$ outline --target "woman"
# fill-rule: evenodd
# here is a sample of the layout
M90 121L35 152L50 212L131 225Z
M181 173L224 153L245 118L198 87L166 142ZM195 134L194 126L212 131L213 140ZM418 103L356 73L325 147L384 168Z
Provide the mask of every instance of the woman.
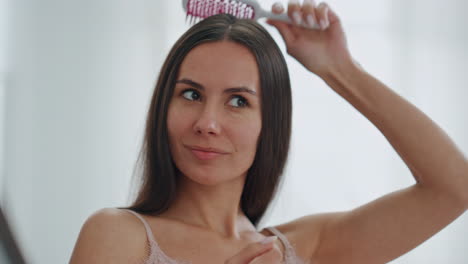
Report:
M288 13L295 24L291 25L276 21L267 22L279 30L286 44L288 52L310 71L323 79L331 88L355 107L381 131L409 167L416 180L415 185L383 197L351 211L311 215L277 226L258 231L256 227L274 195L287 157L291 124L291 93L285 61L278 48L266 31L255 22L222 15L211 17L197 24L184 34L174 46L162 68L149 111L142 154L143 170L142 186L134 204L126 209L103 209L92 215L83 226L71 259L71 263L220 263L243 264L278 263L385 263L400 256L423 242L465 212L468 206L468 162L444 132L419 110L363 70L352 58L347 48L345 37L339 18L324 2L318 6L308 0L304 5L289 3ZM276 5L273 12L280 13L282 8ZM319 23L320 29L310 28Z

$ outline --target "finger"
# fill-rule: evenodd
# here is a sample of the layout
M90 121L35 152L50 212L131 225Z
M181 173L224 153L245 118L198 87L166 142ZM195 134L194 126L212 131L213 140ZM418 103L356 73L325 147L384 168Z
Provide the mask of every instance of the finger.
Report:
M272 264L281 263L282 259L282 255L280 251L276 248L273 248L271 249L265 253L255 258L250 262L247 264Z
M340 19L334 10L328 5L328 15L330 24L333 24L337 22L340 22Z
M328 15L329 8L327 4L323 2L319 4L316 11L317 16L317 20L319 23L321 30L325 30L330 24L329 18Z
M275 242L277 239L276 235L272 237L269 237L263 241L267 243L262 244L262 241L249 244L249 245L244 248L239 252L238 253L227 260L226 260L225 264L241 264L248 263L257 257L274 248Z
M279 2L277 2L272 5L272 12L275 14L282 14L284 12L284 8L282 4Z
M292 43L294 39L294 35L290 28L293 27L289 24L288 23L276 20L267 20L266 22L271 25L273 26L277 29L284 40L286 44Z
M303 22L304 25L309 28L317 28L319 29L320 27L317 21L316 16L315 8L316 6L315 0L304 0L302 8Z
M301 8L299 4L299 0L289 0L288 7L288 16L290 17L294 24L298 26L302 24L302 21Z

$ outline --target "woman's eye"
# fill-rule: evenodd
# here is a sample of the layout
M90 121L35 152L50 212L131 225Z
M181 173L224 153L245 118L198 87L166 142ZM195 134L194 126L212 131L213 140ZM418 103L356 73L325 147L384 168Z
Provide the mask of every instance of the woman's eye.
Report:
M182 95L185 98L192 101L199 100L200 98L200 94L194 90L187 90L183 92Z
M229 102L229 104L235 107L237 107L239 108L248 106L248 104L246 99L240 96L234 96Z

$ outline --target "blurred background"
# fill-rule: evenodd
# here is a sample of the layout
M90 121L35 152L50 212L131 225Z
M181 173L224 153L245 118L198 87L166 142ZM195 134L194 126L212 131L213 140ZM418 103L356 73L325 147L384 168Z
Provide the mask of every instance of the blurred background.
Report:
M161 65L171 46L188 27L180 1L118 0L87 0L75 1L53 0L0 0L0 203L7 213L14 232L29 263L40 264L67 263L81 227L88 216L100 208L128 205L132 174L143 133L145 116L152 91ZM468 9L468 1L456 0L437 1L433 0L329 0L330 4L342 18L351 51L363 67L421 109L443 128L466 155L468 151L468 49L468 19L465 14ZM405 165L378 130L343 99L287 55L293 87L294 113L292 146L282 191L260 226L275 225L307 214L352 209L385 194L413 184L414 180ZM459 264L468 263L468 214L465 214L421 246L391 263L444 263ZM275 29L265 25L284 50L284 45ZM260 1L263 7L269 9L273 1Z

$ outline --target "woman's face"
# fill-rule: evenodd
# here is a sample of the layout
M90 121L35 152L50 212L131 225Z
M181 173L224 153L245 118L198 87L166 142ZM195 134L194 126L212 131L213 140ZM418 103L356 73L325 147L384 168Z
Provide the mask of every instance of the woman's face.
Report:
M256 153L257 143L261 129L261 110L259 73L254 55L246 47L233 42L223 41L202 44L190 51L182 63L180 69L173 95L169 106L167 123L172 157L178 169L191 180L200 184L213 185L239 178L244 177L252 164Z

